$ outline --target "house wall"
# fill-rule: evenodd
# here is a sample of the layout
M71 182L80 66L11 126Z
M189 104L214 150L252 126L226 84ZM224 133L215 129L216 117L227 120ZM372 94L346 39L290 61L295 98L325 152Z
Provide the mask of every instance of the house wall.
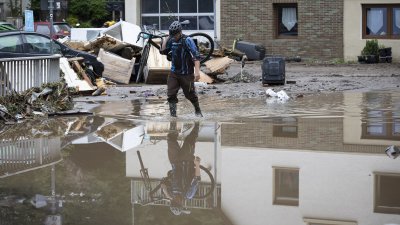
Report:
M221 188L221 207L226 216L236 225L305 225L302 218L312 218L351 221L356 221L358 225L397 224L400 219L400 215L390 214L374 213L374 172L400 173L399 163L394 160L389 159L384 155L378 155L346 153L299 151L292 151L283 149L265 148L247 148L222 146ZM273 189L274 185L273 172L273 167L287 167L299 169L299 206L273 205Z
M344 0L344 22L345 20L344 29L344 56L345 60L350 61L356 61L357 57L365 46L366 40L362 38L362 11L361 4L389 4L394 3L399 4L400 2L399 0ZM392 53L393 61L400 61L400 40L379 39L378 42L388 47L392 47Z
M230 46L235 38L241 38L244 40L264 44L267 49L267 54L290 56L300 56L303 58L311 58L325 60L337 58L343 58L343 0L332 1L328 0L257 0L249 1L235 0L221 1L221 37L223 45ZM275 36L275 22L273 8L273 3L297 3L298 9L298 37L294 39L277 39Z

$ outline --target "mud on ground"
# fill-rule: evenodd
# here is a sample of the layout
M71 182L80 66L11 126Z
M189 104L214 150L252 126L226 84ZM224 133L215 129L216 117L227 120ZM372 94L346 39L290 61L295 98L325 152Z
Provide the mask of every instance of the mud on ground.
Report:
M283 90L290 95L306 95L324 92L336 92L356 90L360 91L389 89L400 90L400 64L393 63L389 64L321 64L293 63L286 63L286 81L293 82L290 84L270 86L269 85L263 86L261 79L261 62L248 62L243 69L243 77L240 76L241 66L240 62L234 62L226 71L226 73L217 76L219 82L196 88L200 98L210 97L233 98L251 98L265 96L265 91L270 88L277 92ZM166 85L160 85L133 84L129 85L120 85L107 90L107 95L92 97L78 97L75 101L101 101L126 100L140 98L155 98L166 99ZM182 91L180 91L181 97L183 97Z

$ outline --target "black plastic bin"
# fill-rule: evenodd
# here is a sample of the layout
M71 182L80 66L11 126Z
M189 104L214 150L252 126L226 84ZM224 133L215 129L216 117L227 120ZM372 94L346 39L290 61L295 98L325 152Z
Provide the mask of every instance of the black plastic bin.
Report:
M270 57L265 57L263 61L262 68L262 83L265 84L279 84L284 85L285 83L285 58L283 57L277 56L274 56Z
M263 45L249 42L241 41L237 41L235 46L235 50L236 49L242 52L246 55L248 60L263 60L265 56L266 52L266 50L264 46Z

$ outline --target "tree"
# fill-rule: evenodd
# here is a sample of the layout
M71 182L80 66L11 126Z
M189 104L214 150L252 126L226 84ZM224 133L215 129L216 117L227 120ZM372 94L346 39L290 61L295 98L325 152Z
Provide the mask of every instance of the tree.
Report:
M11 16L13 17L17 17L23 15L21 14L22 6L22 1L20 0L9 0L9 2L7 4L11 11Z
M69 15L78 18L81 24L84 23L88 22L93 26L101 26L105 21L109 13L106 9L106 1L104 0L93 0L89 1L75 0L71 0L69 3Z
M32 10L34 15L34 19L37 21L40 20L41 11L40 0L31 0L29 6L30 10Z

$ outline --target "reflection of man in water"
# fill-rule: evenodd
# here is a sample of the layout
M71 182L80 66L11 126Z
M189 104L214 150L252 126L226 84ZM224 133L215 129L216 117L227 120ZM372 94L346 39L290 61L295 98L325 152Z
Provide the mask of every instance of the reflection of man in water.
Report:
M183 213L190 213L190 212L183 210L183 204L185 199L192 199L197 191L200 179L200 158L194 156L195 148L195 143L197 139L199 130L199 123L195 121L195 124L189 135L185 137L182 147L179 144L177 139L179 134L176 128L176 121L170 123L170 130L167 137L168 147L168 156L173 170L169 171L172 179L170 184L162 184L162 189L167 198L171 199L171 210L175 215L179 215Z

